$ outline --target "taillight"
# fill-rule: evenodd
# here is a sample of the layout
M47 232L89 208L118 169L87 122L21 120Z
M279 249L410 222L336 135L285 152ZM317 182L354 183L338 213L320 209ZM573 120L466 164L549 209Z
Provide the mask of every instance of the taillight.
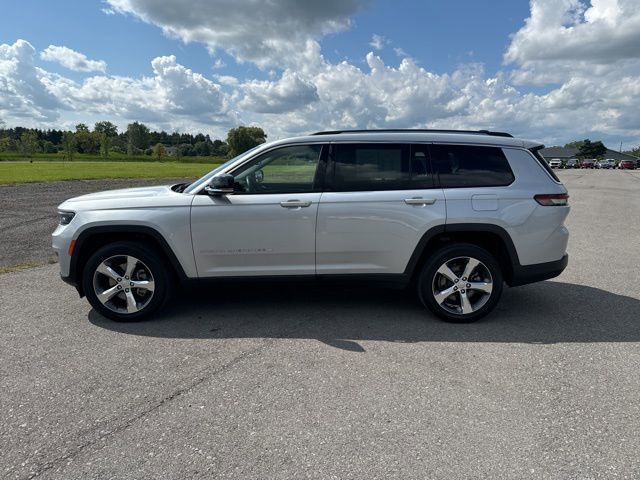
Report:
M547 206L564 206L568 205L569 194L539 194L534 196L534 198L540 205Z

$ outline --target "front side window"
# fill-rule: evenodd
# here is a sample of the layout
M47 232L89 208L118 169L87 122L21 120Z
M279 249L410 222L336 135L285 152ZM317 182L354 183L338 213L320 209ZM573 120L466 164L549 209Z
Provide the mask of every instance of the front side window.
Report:
M299 193L313 192L315 179L321 151L321 145L300 145L280 148L266 153L250 161L232 172L235 182L234 190L239 194Z
M493 186L505 186L511 184L515 178L507 160L501 148L495 147L456 145L432 145L430 149L432 162L434 170L438 177L442 188L480 187Z

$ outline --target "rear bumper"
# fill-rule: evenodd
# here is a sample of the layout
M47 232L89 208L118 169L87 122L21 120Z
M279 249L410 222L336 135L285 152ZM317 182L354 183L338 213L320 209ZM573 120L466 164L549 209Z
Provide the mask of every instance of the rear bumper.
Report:
M513 287L528 284L553 278L558 276L564 271L568 264L568 254L565 254L560 260L532 265L519 265L514 267L513 275L509 285Z

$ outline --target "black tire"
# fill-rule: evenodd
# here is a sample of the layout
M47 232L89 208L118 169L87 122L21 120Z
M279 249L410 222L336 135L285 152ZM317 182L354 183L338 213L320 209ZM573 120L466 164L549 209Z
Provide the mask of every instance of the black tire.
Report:
M154 249L135 242L119 241L103 246L91 255L84 268L82 278L84 292L89 302L94 309L103 316L116 321L123 322L139 321L148 318L158 311L166 302L169 296L171 280L170 272L166 268L163 256ZM125 279L123 270L124 264L120 266L116 265L121 259L126 261L126 257L132 257L139 260L131 279ZM108 302L109 307L98 299L97 289L101 289L99 284L105 284L104 289L111 287L122 287ZM112 270L119 274L119 280L113 280L111 276L95 273L99 266L105 262L113 262ZM129 281L153 281L154 287L152 292L142 288L127 288ZM127 313L129 303L127 297L130 291L136 307L140 307L136 312Z
M425 262L419 275L418 284L418 294L423 304L436 315L447 322L460 323L467 323L477 321L491 312L497 304L502 293L503 287L503 275L499 264L495 257L485 250L473 244L458 243L443 248L437 251ZM462 313L462 297L461 290L464 294L466 285L475 285L488 284L487 279L491 282L492 288L490 293L474 289L468 288L470 294L466 297L472 305L475 300L478 308L469 313ZM462 274L464 270L464 261L465 257L478 260L482 263L472 271L473 281L468 279L462 284ZM437 301L434 291L445 291L449 288L453 289L457 285L461 285L452 294L446 297L442 304ZM457 277L457 282L438 272L441 267L446 264ZM457 303L461 304L458 312L453 311Z

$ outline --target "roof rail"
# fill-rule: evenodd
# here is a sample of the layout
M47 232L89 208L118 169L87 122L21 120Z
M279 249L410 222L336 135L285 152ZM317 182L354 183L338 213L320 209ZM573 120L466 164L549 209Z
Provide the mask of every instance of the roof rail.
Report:
M466 134L485 135L503 137L514 137L510 134L505 132L500 132L485 130L457 130L435 129L371 129L365 130L342 130L324 131L312 133L313 136L318 135L349 134L347 133L451 133Z

